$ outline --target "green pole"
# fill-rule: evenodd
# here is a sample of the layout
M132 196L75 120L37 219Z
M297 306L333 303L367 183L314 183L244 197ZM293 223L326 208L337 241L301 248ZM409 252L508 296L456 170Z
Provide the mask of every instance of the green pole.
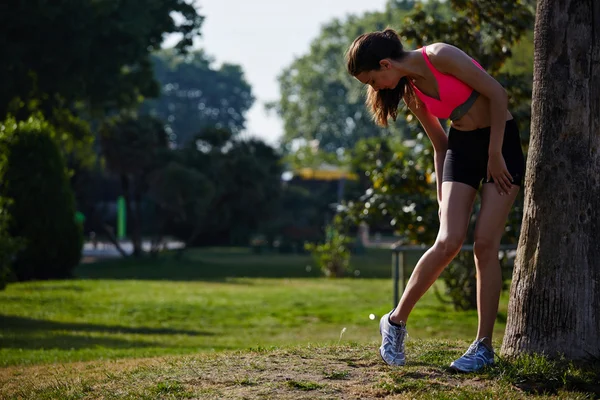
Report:
M126 213L125 200L123 196L119 196L117 200L117 239L124 239L126 231Z

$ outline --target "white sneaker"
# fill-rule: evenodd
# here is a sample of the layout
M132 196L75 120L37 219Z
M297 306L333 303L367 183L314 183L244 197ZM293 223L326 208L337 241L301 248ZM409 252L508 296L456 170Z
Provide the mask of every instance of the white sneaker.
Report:
M403 366L405 363L405 339L407 336L407 331L404 323L400 326L394 326L389 321L389 317L393 310L381 317L380 324L380 333L382 337L382 343L379 349L380 356L388 365L397 366Z

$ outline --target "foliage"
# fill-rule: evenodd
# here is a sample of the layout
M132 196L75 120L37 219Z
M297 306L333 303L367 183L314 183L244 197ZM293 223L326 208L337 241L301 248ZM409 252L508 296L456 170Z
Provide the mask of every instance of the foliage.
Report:
M339 228L334 225L328 225L326 228L326 235L325 242L321 244L309 243L305 243L305 249L311 252L315 261L325 276L336 278L341 277L349 271L350 251L348 246L352 243L352 239L340 232Z
M183 50L192 44L192 39L197 36L203 20L192 5L182 0L136 0L125 2L113 0L78 2L59 0L51 2L21 2L11 1L3 5L0 14L0 47L5 55L0 62L0 85L3 89L0 95L0 118L4 118L9 111L18 112L39 108L49 120L53 109L74 108L103 113L107 109L113 110L136 104L141 96L154 96L158 92L149 55L160 47L165 33L178 33L182 35L176 48ZM23 119L28 115L17 114L16 119Z
M167 148L167 139L162 122L154 117L127 112L124 112L116 116L104 120L98 130L98 134L103 155L105 159L107 168L114 173L132 176L140 175L155 165L158 152Z
M441 292L436 289L435 293L442 302L453 304L455 310L465 310L476 309L477 303L476 278L476 271L472 252L460 252L442 273L440 277L445 284L444 294L449 298L444 298Z
M323 236L323 224L330 220L334 213L330 206L337 201L337 182L317 181L295 178L285 184L282 190L281 200L278 206L275 219L270 224L271 231L266 231L278 237L276 241L281 252L303 252L304 248L304 242L321 240Z
M137 105L142 98L156 96L158 91L150 55L161 47L165 33L181 34L176 51L184 52L192 43L192 39L198 35L203 19L189 2L182 0L119 1L113 0L78 2L59 0L51 2L4 2L0 7L0 48L5 55L0 62L0 121L10 112L18 122L40 111L53 127L56 138L72 172L89 168L95 163L94 135L87 121L94 121L106 114Z
M181 145L188 143L206 128L214 127L227 129L235 135L244 129L246 112L252 105L254 101L250 85L246 82L240 65L224 64L217 69L212 66L213 61L201 50L182 55L172 50L164 50L152 56L156 80L160 86L160 94L158 98L146 101L142 107L144 113L151 113L165 122L171 141Z
M205 128L183 147L168 149L167 136L162 123L154 117L131 114L123 114L105 121L99 130L101 143L107 166L120 179L129 214L133 224L132 240L136 243L142 230L151 235L159 242L164 235L174 235L191 245L247 243L251 234L269 219L274 217L281 191L281 174L280 157L274 149L258 139L245 139L233 138L232 132L223 128ZM142 220L146 222L143 230L140 224Z
M0 152L3 156L2 181L0 196L10 199L11 203L7 208L10 214L9 232L12 237L22 238L25 244L24 248L18 252L13 264L13 270L18 280L68 278L79 262L83 243L81 228L75 221L75 210L74 198L68 179L65 162L53 138L53 128L40 115L23 122L17 122L10 117L0 127Z
M370 17L349 17L348 21L334 20L323 27L319 37L312 42L309 53L298 58L280 74L279 79L281 96L278 102L270 104L270 108L276 110L284 121L284 135L281 142L287 151L292 151L292 144L299 141L305 145L313 140L317 140L320 148L329 153L335 153L339 149L350 149L360 138L379 137L402 132L402 123L396 128L384 130L375 126L369 113L365 108L363 92L354 79L346 72L343 60L343 54L354 38L363 31L375 28L379 21L386 20L382 15L378 20L379 13Z
M514 117L518 121L522 145L527 153L530 134L531 106L533 79L533 56L534 52L533 43L533 30L531 29L526 33L516 45L511 48L511 56L504 64L501 68L497 76L498 79L503 86L508 89L510 95L509 102L509 108Z
M439 221L434 179L433 151L430 143L419 133L417 141L404 142L396 140L380 140L370 139L359 142L352 153L353 166L366 180L368 188L360 198L348 201L343 207L346 226L357 225L363 221L371 225L390 225L399 236L399 240L406 244L419 244L433 242Z
M297 142L297 145L290 146L291 152L287 152L284 156L283 160L292 172L304 168L313 168L318 169L325 165L334 166L343 168L349 164L350 160L350 155L347 149L340 148L333 153L325 150L321 147L319 141L316 139L306 143L301 143Z
M209 209L208 205L214 197L215 188L205 175L195 169L186 167L172 160L166 166L158 168L148 175L149 193L150 199L157 205L158 211L156 216L157 232L160 235L164 234L168 222L189 224L195 228L186 240L186 245L194 240L203 225L203 221Z
M187 147L175 151L175 157L184 167L196 170L205 176L214 188L214 195L207 205L208 212L200 225L194 221L180 222L172 221L170 230L179 237L188 239L195 230L199 229L193 244L199 245L233 243L243 245L248 244L250 237L260 226L276 216L275 211L281 195L281 172L280 157L276 150L259 139L252 138L244 139L232 138L232 133L225 129L210 128L201 132L196 141L191 143Z

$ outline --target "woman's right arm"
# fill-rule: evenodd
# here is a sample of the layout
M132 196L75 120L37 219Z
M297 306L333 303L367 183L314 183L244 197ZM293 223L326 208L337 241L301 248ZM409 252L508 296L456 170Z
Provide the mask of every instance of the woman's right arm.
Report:
M434 149L434 163L436 176L437 196L438 202L441 206L442 196L442 187L443 167L447 149L448 147L448 141L447 136L437 117L433 116L424 106L416 107L414 100L408 102L405 97L405 101L411 111L418 119L430 140Z

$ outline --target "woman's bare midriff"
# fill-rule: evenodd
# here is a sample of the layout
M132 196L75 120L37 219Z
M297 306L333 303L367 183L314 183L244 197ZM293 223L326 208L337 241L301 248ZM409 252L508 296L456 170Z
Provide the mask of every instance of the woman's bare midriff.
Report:
M458 120L452 122L451 126L458 130L467 131L488 127L491 125L490 106L488 98L482 95L480 95L466 114ZM506 120L509 120L513 118L510 112L507 110Z

